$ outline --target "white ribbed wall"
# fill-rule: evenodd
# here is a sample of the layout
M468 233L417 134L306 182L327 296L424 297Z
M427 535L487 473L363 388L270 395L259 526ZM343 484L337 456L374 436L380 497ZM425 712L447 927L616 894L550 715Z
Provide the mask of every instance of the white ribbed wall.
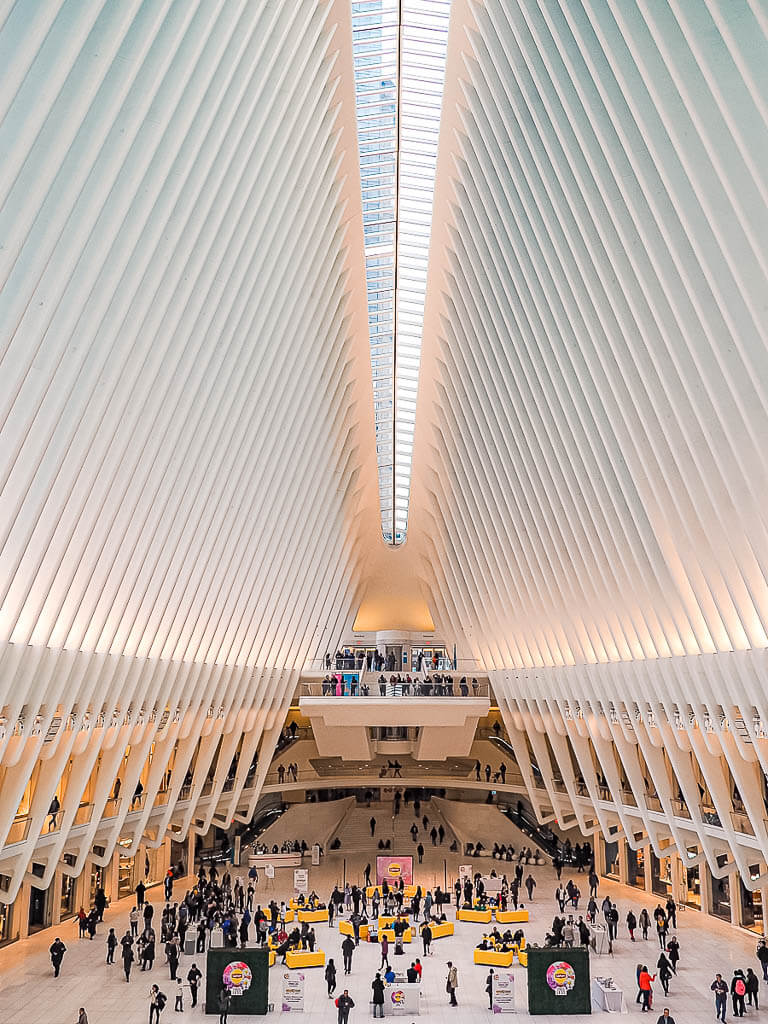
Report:
M697 844L720 875L715 853L730 851L744 874L768 855L761 769L768 769L768 751L759 733L768 716L764 695L768 625L767 563L768 287L768 12L762 4L711 0L701 3L589 0L560 5L518 0L485 0L456 6L448 66L457 71L446 92L429 291L424 363L435 368L419 396L412 518L436 621L490 669L542 814L588 816L577 796L567 734L588 784L600 770L620 788L616 752L636 801L645 808L645 783L633 764L638 748L645 754L652 789L669 804L679 782L695 818L701 801L691 771L691 749L723 824L711 834L702 821L674 835L680 846ZM588 821L650 834L654 847L670 830L649 813L601 808L593 782ZM730 811L734 780L745 803L750 838L737 835ZM536 793L525 730L550 791ZM584 737L596 734L594 764ZM552 764L543 735L554 736Z
M366 326L349 13L347 0L193 2L55 0L42 4L17 3L0 23L0 148L0 655L0 844L19 835L12 822L30 775L36 780L25 841L6 850L0 868L12 881L0 900L14 897L58 786L64 811L60 829L34 856L51 878L62 853L75 853L79 872L97 834L105 863L119 837L161 843L169 826L176 835L252 814L263 776L250 780L247 801L239 796L258 745L263 773L304 662L332 648L357 605L363 541L378 532L370 379L365 347L353 342ZM148 792L143 810L126 817L138 777ZM194 765L193 791L180 810L174 807L189 765ZM220 800L229 764L241 745L237 782ZM175 761L170 795L153 803L169 760ZM123 797L118 807L106 803L119 768ZM196 810L210 767L216 779L202 810Z

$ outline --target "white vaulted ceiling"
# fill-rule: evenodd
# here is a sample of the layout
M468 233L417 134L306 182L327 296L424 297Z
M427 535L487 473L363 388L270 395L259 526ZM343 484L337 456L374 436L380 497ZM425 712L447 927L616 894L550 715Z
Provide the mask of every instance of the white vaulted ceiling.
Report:
M400 487L390 448L376 447L369 319L350 0L53 0L0 6L0 708L0 846L5 840L33 769L39 771L28 827L34 840L65 766L74 759L80 792L98 763L102 777L77 856L87 855L127 747L126 791L132 789L151 747L174 754L178 778L153 837L252 813L261 783L249 781L249 808L237 803L263 735L264 767L302 668L347 637L361 600L429 606L440 638L491 678L517 744L526 734L543 772L549 742L568 794L547 783L549 807L580 817L566 735L584 776L589 750L642 748L643 769L663 794L656 728L662 711L679 754L696 748L714 798L724 805L728 787L707 758L735 744L745 764L768 771L768 753L755 721L768 721L763 679L768 633L768 395L768 12L762 0L576 0L452 0L437 169L432 156L444 40L433 54L424 24L430 3L418 0L418 55L429 54L430 118L420 141L416 105L407 144L429 149L428 192L411 211L418 224L418 302L408 305L409 350L400 425L394 376L376 389L395 417L384 441L403 439ZM128 824L125 800L103 845L106 859L120 836L143 837L149 812ZM748 739L702 737L695 722L726 720L738 711ZM243 740L239 770L229 796L223 771L199 804L210 768L228 764ZM42 861L54 870L77 811L73 803ZM388 339L376 371L396 373L396 338ZM761 802L754 796L755 842L768 847ZM173 811L188 765L195 781L181 812ZM380 315L388 333L398 300L384 295ZM382 543L382 508L392 540L408 540L394 551ZM716 851L702 826L699 844L716 867ZM21 872L35 849L30 841L17 856ZM658 834L646 812L634 828ZM363 34L375 3L358 9ZM428 216L433 222L424 292Z

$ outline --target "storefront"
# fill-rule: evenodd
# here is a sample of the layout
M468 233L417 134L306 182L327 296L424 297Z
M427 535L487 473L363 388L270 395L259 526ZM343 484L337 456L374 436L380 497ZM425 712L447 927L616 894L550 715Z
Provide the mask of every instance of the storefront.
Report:
M722 919L731 921L731 879L727 876L720 878L714 877L707 866L710 876L710 886L711 896L709 912ZM718 866L724 867L727 862L727 855L723 854L717 858Z
M93 906L97 889L104 886L105 871L103 867L96 865L91 866L89 889L89 906Z
M671 872L672 868L672 858L668 856L660 858L658 858L653 850L650 850L651 866L651 884L652 892L661 897L665 900L672 895L673 888Z
M741 920L742 926L759 934L763 935L763 917L762 894L760 890L751 890L746 887L740 877L739 882L741 901ZM751 869L755 876L759 876L759 869L756 867Z
M0 903L0 947L14 941L17 936L13 926L13 918L14 904Z
M619 845L617 841L609 842L606 841L604 846L605 852L605 876L614 879L619 880L620 876L619 855Z
M701 882L700 869L699 865L695 865L685 870L685 887L684 901L687 906L696 909L701 909Z
M51 910L51 887L45 890L32 886L30 892L28 927L29 935L51 926L52 917Z
M138 880L134 878L136 857L128 856L121 852L121 844L118 844L118 899L128 896L134 892ZM130 845L130 840L123 841L127 847Z
M627 849L628 871L628 884L641 889L645 889L645 866L646 848L643 847L636 850L631 849L628 845Z
M74 916L76 910L75 905L75 897L76 879L70 875L62 874L60 888L60 919L63 921L70 917Z

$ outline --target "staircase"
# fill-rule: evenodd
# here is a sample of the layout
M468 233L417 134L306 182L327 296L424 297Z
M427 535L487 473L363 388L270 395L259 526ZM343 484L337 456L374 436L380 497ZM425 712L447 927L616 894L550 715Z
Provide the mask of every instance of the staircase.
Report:
M440 813L434 800L421 801L418 819L414 814L412 803L407 806L402 801L399 815L393 818L393 801L373 803L368 807L364 804L353 804L340 823L334 835L341 841L341 854L364 853L371 856L378 854L413 855L415 859L419 841L425 847L425 857L436 850L446 853L455 836ZM442 847L433 848L429 834L432 827L440 828L441 823L446 831ZM380 839L390 839L391 850L380 851L377 846ZM415 822L419 828L419 836L415 844L409 830ZM376 831L373 838L370 832L370 817L376 818ZM426 813L430 824L425 831L421 820Z

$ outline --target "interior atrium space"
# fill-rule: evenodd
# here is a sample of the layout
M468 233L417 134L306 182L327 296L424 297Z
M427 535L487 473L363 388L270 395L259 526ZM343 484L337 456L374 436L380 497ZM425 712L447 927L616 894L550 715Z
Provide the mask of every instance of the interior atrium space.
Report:
M548 1024L615 1011L666 1024L764 1016L768 982L768 0L5 0L0 18L0 1024L122 1024L303 1015L308 1024L350 1024L380 1016L478 1024L504 1012Z

